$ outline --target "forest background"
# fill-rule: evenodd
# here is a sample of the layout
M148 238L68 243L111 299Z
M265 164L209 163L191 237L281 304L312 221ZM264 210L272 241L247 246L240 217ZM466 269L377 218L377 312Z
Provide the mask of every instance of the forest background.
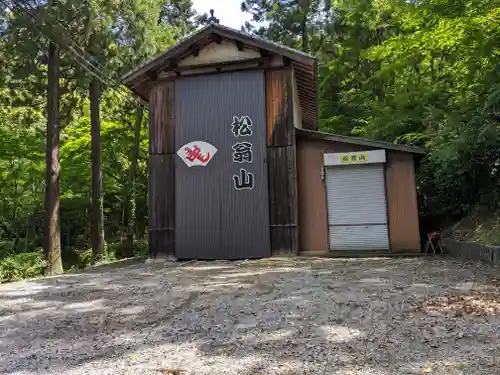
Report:
M147 200L148 110L118 81L121 75L172 45L207 21L208 14L195 14L191 0L0 0L0 239L0 282L82 268L99 261L147 255ZM426 147L430 150L418 167L418 191L422 230L444 228L456 222L468 222L467 239L495 244L500 244L500 217L497 213L500 196L500 142L498 137L500 116L500 0L244 0L240 9L252 17L241 29L317 56L319 67L320 97L319 130Z

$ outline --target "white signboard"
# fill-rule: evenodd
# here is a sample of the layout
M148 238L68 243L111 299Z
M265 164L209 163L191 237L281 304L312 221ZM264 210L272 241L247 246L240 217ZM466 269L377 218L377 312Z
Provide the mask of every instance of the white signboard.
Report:
M374 150L372 151L366 151L343 153L324 153L324 165L326 166L362 164L379 163L386 163L386 155L385 150Z
M177 155L185 162L188 167L199 166L206 166L214 156L218 150L214 146L206 142L200 141L194 141L184 145L177 151Z

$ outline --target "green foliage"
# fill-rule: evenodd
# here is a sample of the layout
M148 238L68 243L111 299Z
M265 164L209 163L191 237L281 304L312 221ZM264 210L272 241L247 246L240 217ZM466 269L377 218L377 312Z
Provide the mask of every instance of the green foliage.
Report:
M496 211L486 206L482 206L478 205L470 210L470 212L461 220L447 230L447 236L459 241L472 242L493 245L500 245L500 211Z
M47 2L13 3L13 11L0 13L0 55L2 62L0 66L0 203L0 260L4 259L8 279L23 277L22 269L14 265L23 263L16 258L19 253L28 254L43 246L45 171L47 52L49 38L61 46L60 84L61 88L61 147L60 152L61 174L61 234L63 263L66 270L85 268L98 262L89 255L91 193L90 120L88 93L90 79L100 77L102 93L100 106L105 229L106 241L110 248L109 261L123 254L114 251L113 243L120 243L133 231L138 244L134 245L141 257L144 252L144 236L147 225L147 165L148 141L147 116L142 123L138 157L134 174L133 193L125 194L131 185L132 150L135 145L134 128L137 104L117 81L122 74L162 51L194 28L193 12L191 0L178 0L166 2L162 0L119 0L114 2L94 0L84 4L71 0L54 2L55 6L48 10ZM124 220L127 207L134 207L133 222ZM26 277L31 276L31 266L26 262Z
M72 271L81 270L93 265L97 262L93 257L91 249L83 250L79 250L71 248L66 248L63 252L62 256L63 258L63 266L65 271Z
M454 4L425 4L421 7L409 6L403 8L398 19L399 32L378 45L369 48L363 53L366 59L377 62L379 67L369 81L382 85L384 95L376 98L370 104L371 121L366 124L367 133L375 137L420 145L425 144L431 151L420 171L420 196L424 215L439 217L444 221L461 217L473 206L479 203L495 209L498 204L498 176L497 169L500 153L498 138L498 91L500 84L497 74L500 50L498 29L495 25L500 19L499 4L492 2L477 3L472 7L456 1Z
M476 205L483 205L494 210L498 207L500 194L498 168L500 160L500 147L498 130L500 119L500 81L498 71L500 64L500 2L478 0L473 2L440 0L419 2L350 0L327 1L323 8L320 1L307 1L308 7L300 6L298 1L263 1L245 0L242 5L243 10L252 14L253 22L245 26L247 30L297 48L301 46L300 36L306 31L310 50L319 58L320 101L320 130L355 136L369 137L394 142L428 147L430 153L420 164L418 172L418 194L423 217L439 226L460 218Z
M0 260L0 282L8 282L28 278L32 278L42 276L46 265L44 258L43 249L35 252L22 253L10 255Z
M14 243L11 241L0 241L0 259L4 258L13 253Z
M328 19L331 4L330 0L246 0L241 3L242 11L252 14L252 22L247 22L243 28L247 32L253 33L306 52L319 50L325 36L325 31L327 31Z
M135 257L142 258L147 258L148 256L148 242L144 240L137 240L139 241L135 241L133 251Z
M78 257L78 261L76 265L79 269L83 269L88 267L94 264L95 262L92 255L92 249L87 249L89 250L82 251L78 251L77 253Z
M243 0L240 8L254 18L243 27L247 31L313 54L318 58L320 91L319 126L321 130L427 147L430 153L418 164L418 196L423 218L442 225L462 217L473 207L482 206L498 211L500 200L500 74L500 0L487 1L439 0L412 2L393 0ZM96 72L101 76L102 94L100 105L105 228L110 257L146 256L148 128L142 125L137 164L132 154L137 105L116 83L120 75L172 45L207 17L202 15L196 19L190 0L119 0L114 2L93 0L82 6L80 1L67 0L48 10L46 2L31 2L32 9L0 14L0 57L0 140L0 252L2 280L25 277L18 264L26 264L27 278L41 272L33 254L43 245L46 107L47 36L39 32L48 29L61 47L61 236L65 269L80 269L96 263L89 250L91 181L90 132L88 85ZM78 59L71 51L76 49L82 55ZM81 59L87 61L87 69L82 68Z

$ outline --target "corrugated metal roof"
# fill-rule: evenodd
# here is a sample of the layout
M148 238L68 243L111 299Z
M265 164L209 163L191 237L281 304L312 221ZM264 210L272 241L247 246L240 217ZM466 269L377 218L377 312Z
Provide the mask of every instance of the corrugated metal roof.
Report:
M357 137L346 136L304 129L296 129L296 133L298 137L310 138L311 139L317 139L335 142L360 145L370 147L379 148L398 151L417 154L426 155L427 150L418 147L399 144L395 144L390 142L380 141Z
M240 42L249 46L265 50L273 54L283 56L289 59L295 71L296 79L304 126L309 129L316 129L318 96L317 91L317 65L315 57L303 52L228 27L217 24L210 24L187 36L158 56L142 64L122 77L124 84L134 91L140 96L147 100L146 93L150 89L153 76L163 69L170 59L181 58L190 53L191 47L196 46L201 48L210 43L212 35L217 35L223 38Z

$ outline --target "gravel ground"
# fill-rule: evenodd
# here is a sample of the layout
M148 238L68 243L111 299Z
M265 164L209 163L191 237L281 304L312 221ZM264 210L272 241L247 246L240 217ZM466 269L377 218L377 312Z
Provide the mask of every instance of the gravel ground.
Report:
M500 326L500 295L495 277L499 270L479 264L457 262L449 258L358 259L342 260L302 258L236 262L200 262L188 264L143 264L37 280L0 285L0 373L9 374L175 374L165 369L182 369L184 374L271 374L275 375L316 374L499 374L500 362L496 357L500 346L497 340Z

